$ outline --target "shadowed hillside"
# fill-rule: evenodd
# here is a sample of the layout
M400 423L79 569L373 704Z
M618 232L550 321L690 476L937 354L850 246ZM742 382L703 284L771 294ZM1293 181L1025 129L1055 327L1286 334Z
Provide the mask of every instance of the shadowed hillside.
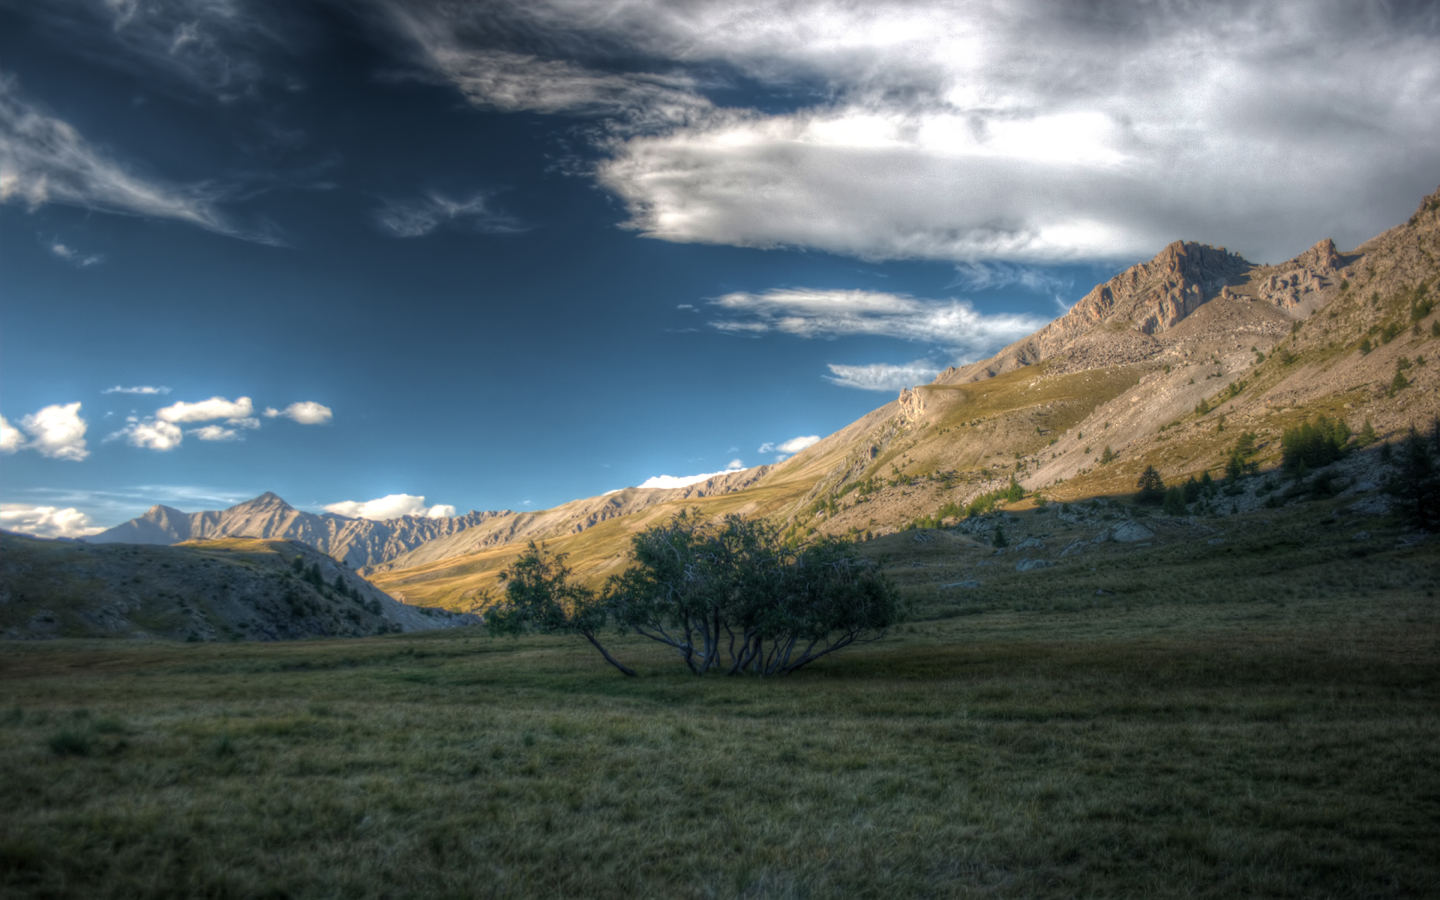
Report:
M0 532L0 635L9 638L107 637L159 637L184 640L275 640L332 636L368 636L475 624L475 618L443 611L414 608L398 602L329 557L297 542L246 539L188 542L174 547L121 544L93 546L77 542L43 540Z

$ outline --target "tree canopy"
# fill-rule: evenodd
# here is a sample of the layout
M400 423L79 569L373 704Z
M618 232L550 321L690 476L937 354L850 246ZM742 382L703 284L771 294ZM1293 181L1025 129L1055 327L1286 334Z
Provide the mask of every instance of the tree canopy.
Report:
M858 554L850 542L825 536L803 547L788 547L770 522L731 515L717 521L704 519L697 511L686 511L633 537L631 568L609 579L600 594L572 583L564 558L534 544L503 574L506 599L485 617L493 634L515 634L525 630L582 634L621 672L635 674L607 651L597 636L606 625L659 642L675 651L693 673L785 675L846 646L879 638L900 618L898 595L877 564Z

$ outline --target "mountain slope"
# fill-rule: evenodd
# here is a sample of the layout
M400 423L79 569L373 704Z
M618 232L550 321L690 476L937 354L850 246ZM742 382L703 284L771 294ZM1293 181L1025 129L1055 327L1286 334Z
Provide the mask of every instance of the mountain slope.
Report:
M378 521L327 514L319 515L298 510L270 492L222 511L188 513L158 504L142 516L86 539L90 543L173 544L189 540L206 540L237 537L298 541L316 548L354 568L389 560L428 541L492 520L515 516L510 511L476 512L449 518L404 517Z
M240 539L183 543L177 546L93 545L70 541L51 541L0 532L0 636L11 638L81 637L160 637L184 640L277 640L333 636L361 636L437 629L477 623L477 617L403 605L317 550L296 542Z
M594 582L623 564L630 534L686 506L770 516L798 537L814 533L883 534L938 517L954 521L958 508L1015 478L1027 489L1060 500L1133 492L1140 471L1153 464L1170 483L1208 471L1218 475L1241 432L1255 432L1260 465L1276 464L1282 430L1319 414L1342 417L1358 432L1368 420L1384 438L1440 412L1440 327L1433 306L1440 269L1440 197L1426 197L1412 219L1344 255L1328 240L1277 266L1257 266L1226 250L1178 242L1091 291L1068 314L986 360L945 372L768 471L740 490L720 496L669 498L580 533L535 529L526 539L548 538L554 549L571 553L576 572ZM498 540L481 545L462 534L395 559L372 573L377 585L413 601L459 606L479 600L520 546ZM1410 385L1393 390L1399 372Z

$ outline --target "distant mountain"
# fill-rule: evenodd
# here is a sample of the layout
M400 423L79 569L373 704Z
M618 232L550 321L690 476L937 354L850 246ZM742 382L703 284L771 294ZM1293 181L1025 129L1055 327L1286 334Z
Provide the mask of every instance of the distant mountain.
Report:
M156 505L142 516L85 539L90 543L175 544L184 541L240 537L300 541L354 568L385 562L435 538L461 531L492 519L514 517L513 512L470 512L463 516L440 518L409 516L379 521L330 514L312 514L295 509L274 493L267 492L256 498L221 511L186 513L172 507Z
M0 638L23 639L62 637L157 637L192 641L237 640L267 641L331 636L358 637L478 624L479 617L401 604L334 560L305 545L293 542L244 539L185 543L177 546L93 545L0 533Z

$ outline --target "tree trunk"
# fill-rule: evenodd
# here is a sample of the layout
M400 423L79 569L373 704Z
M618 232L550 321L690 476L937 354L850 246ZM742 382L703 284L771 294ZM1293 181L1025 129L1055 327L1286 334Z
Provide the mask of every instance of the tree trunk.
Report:
M583 631L581 632L602 655L606 661L615 667L625 675L631 677L636 677L637 673L632 669L615 659L590 631Z

